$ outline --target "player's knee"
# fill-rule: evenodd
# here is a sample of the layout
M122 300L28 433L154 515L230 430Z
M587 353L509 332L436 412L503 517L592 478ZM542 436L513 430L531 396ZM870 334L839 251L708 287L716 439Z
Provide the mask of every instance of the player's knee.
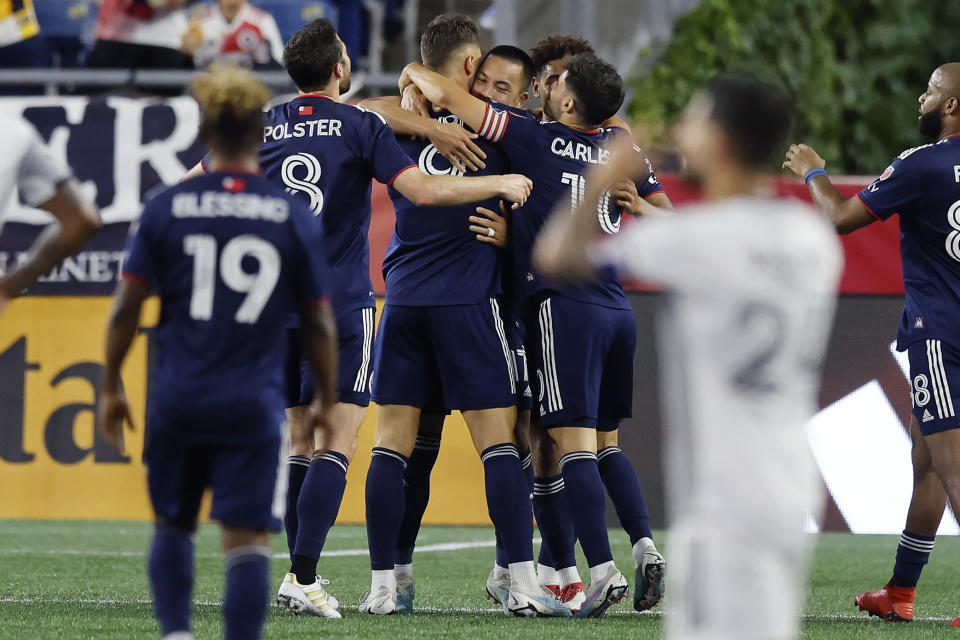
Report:
M224 526L222 532L222 546L224 551L228 551L235 548L250 546L267 546L269 543L270 532L261 530L254 530L233 528Z
M160 528L171 529L184 534L191 535L197 530L197 521L196 517L192 518L186 517L181 517L170 519L157 515L155 518L155 527Z

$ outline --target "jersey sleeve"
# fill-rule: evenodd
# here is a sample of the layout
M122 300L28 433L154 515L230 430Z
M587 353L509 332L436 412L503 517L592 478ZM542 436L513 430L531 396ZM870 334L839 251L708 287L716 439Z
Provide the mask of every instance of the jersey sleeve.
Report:
M641 198L646 198L656 193L665 192L657 178L649 159L643 158L647 169L647 174L636 182L636 186L638 194ZM634 146L636 153L643 153L639 147Z
M513 160L536 155L529 153L535 137L541 133L542 128L537 120L531 117L522 117L495 103L487 103L483 119L478 134L482 137L501 146Z
M56 158L52 153L42 142L35 130L31 126L30 138L27 148L18 168L17 177L17 183L21 199L26 204L33 207L37 207L51 199L56 194L60 184L70 178L72 174L68 166Z
M925 191L924 184L925 178L923 170L922 159L915 154L903 154L894 160L874 182L860 191L857 196L870 213L880 220L886 220L891 216L918 203L922 198Z
M373 177L382 183L390 186L399 174L406 170L417 166L400 146L392 130L383 117L376 113L357 107L363 112L362 117L361 137L365 157L370 165Z
M154 220L153 208L149 202L144 208L139 220L131 225L131 234L126 247L126 256L121 273L121 279L139 282L149 287L154 282L156 275L155 240L153 232Z
M200 162L201 167L205 174L211 172L210 166L211 158L211 153L207 152L202 158Z
M301 304L318 304L328 299L330 286L328 274L327 258L321 233L321 226L309 210L298 202L291 201L291 218L295 239L295 247L292 262L293 285L295 294Z

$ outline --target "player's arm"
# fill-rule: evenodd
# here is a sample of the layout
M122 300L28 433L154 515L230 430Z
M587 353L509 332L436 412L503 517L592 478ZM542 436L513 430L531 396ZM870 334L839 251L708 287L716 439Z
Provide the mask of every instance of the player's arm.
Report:
M310 305L300 313L306 354L311 365L316 383L316 395L323 409L327 410L337 402L338 343L336 323L331 304L327 298Z
M187 180L205 175L207 172L203 164L203 161L201 160L188 171L180 180L181 183Z
M529 178L518 174L467 177L453 176L437 176L425 174L414 166L403 171L392 180L391 186L417 206L450 206L477 202L491 198L498 197L513 203L514 208L522 206L531 192L533 185Z
M107 329L105 363L98 414L99 427L106 441L123 454L125 449L123 428L125 423L130 430L135 428L123 389L120 372L123 362L136 335L143 303L149 294L149 282L137 278L124 278L117 287Z
M630 143L618 141L608 163L597 167L587 175L584 198L571 215L565 206L560 205L540 233L535 245L533 258L535 267L541 272L550 277L572 281L590 280L595 272L590 256L591 248L598 243L600 230L597 225L597 210L600 200L606 191L622 180L634 180L644 173L642 156L635 154Z
M858 197L846 198L836 189L824 172L809 179L807 183L814 206L834 224L838 233L845 234L863 227L878 219L872 214ZM826 162L809 146L802 144L795 144L790 146L782 166L807 179L808 172L818 169L822 171Z
M617 204L625 212L635 216L656 216L671 215L675 214L673 206L666 193L661 190L642 197L638 193L637 184L634 180L625 179L617 182L611 187L610 191Z
M503 201L499 201L500 214L484 207L476 207L476 214L469 217L470 224L468 228L472 232L476 234L476 240L493 245L498 248L503 248L507 246L510 234L509 225L509 214Z
M36 206L53 214L58 223L48 226L35 241L28 254L28 258L0 279L0 311L10 298L18 296L63 259L79 250L101 227L101 221L96 206L81 196L74 179L69 179L58 186L53 197Z
M432 104L446 109L460 117L472 130L480 132L487 107L487 103L473 96L451 80L418 63L410 63L404 68L399 81L399 87L402 92L409 83L415 84Z
M486 153L473 141L479 136L454 123L443 123L428 117L403 109L399 97L388 96L364 100L359 106L382 115L397 135L407 135L429 139L441 154L462 172L479 170L485 168Z

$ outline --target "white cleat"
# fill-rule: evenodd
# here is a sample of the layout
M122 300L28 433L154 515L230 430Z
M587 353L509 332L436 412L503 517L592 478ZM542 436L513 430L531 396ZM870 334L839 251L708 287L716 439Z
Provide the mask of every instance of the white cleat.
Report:
M663 599L665 590L664 582L666 571L665 560L652 544L643 553L641 561L635 572L635 588L633 601L635 610L642 612L653 608Z
M381 586L375 593L367 592L363 595L362 600L358 608L361 613L367 613L375 615L388 615L396 613L397 609L396 592L385 586Z
M311 585L302 585L298 583L294 574L286 573L277 595L277 602L295 613L334 619L338 619L342 617L335 607L331 605L329 596L323 586L326 581L322 581L319 577Z
M619 602L628 594L628 584L621 572L614 567L611 567L604 579L595 584L591 584L587 592L587 597L576 616L580 618L589 617L597 618L602 617L610 606Z
M518 589L510 590L503 605L506 613L517 617L572 617L572 612L560 602L553 593L546 589L538 586L535 591L529 592Z
M323 585L327 593L328 602L331 607L336 610L339 610L340 604L339 600L325 588L330 584L330 580L323 578L319 575L316 576L316 581Z
M487 598L502 606L506 602L509 595L511 584L511 579L509 574L502 575L499 577L495 577L495 571L491 570L486 582L486 588Z

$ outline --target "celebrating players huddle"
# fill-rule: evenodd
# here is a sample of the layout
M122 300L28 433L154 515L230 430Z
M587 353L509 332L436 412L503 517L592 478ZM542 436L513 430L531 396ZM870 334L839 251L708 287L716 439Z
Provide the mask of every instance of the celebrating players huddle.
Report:
M422 64L409 64L400 76L400 95L346 106L338 100L350 85L350 57L329 20L305 25L286 45L283 62L300 95L263 113L270 94L249 72L223 68L194 82L208 154L183 182L148 201L132 239L109 325L101 420L107 438L120 447L129 412L118 375L147 296L155 289L163 302L149 389L145 459L157 525L148 560L156 614L165 638L190 639L193 539L203 490L213 489L212 516L221 523L226 556L225 631L227 639L259 637L266 618L269 533L285 525L291 563L276 601L297 613L340 619L340 604L318 572L318 560L338 512L368 402L377 402L375 443L366 483L366 518L371 567L371 589L360 598L360 613L414 613L413 552L447 413L461 411L484 467L487 504L497 537L496 559L486 582L487 594L513 616L599 617L628 594L628 581L613 562L604 515L608 495L633 546L635 610L651 610L664 597L665 562L654 543L640 482L619 447L619 424L631 416L636 326L617 274L618 266L678 292L669 318L679 338L665 354L671 399L691 410L675 420L670 463L680 615L671 626L676 637L721 637L732 621L756 619L757 637L789 637L797 621L806 548L798 523L820 500L815 470L804 446L802 424L812 414L842 259L832 229L804 206L765 197L764 168L784 144L790 124L789 107L778 93L754 81L716 80L688 108L677 136L713 205L678 217L618 112L625 96L621 77L581 39L551 35L531 52L502 44L482 56L476 24L463 16L443 15L428 24L421 43ZM387 299L375 331L368 237L371 180L386 183L398 217L383 266ZM748 585L726 588L749 553L761 558ZM577 572L574 545L578 541L590 568L587 587ZM524 111L529 84L543 102L542 113ZM624 212L644 219L618 238ZM788 162L818 181L793 148ZM532 549L534 514L542 542L536 563ZM284 421L289 424L290 454L280 449ZM693 391L712 402L684 402Z

